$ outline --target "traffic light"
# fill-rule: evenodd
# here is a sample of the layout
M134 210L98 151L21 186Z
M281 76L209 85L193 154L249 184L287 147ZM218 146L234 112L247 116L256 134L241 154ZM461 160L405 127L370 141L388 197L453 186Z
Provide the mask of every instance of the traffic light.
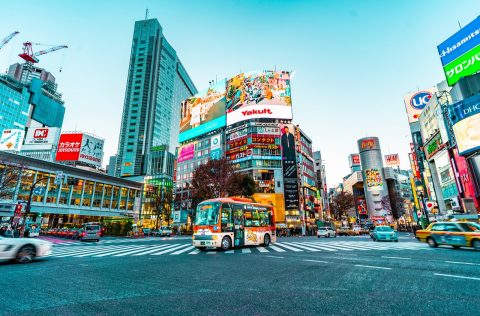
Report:
M85 180L82 179L74 178L70 178L67 180L67 184L70 185L77 186L81 186L83 185L83 181Z
M20 216L22 212L22 206L23 208L22 204L17 204L15 207L15 214L16 216Z

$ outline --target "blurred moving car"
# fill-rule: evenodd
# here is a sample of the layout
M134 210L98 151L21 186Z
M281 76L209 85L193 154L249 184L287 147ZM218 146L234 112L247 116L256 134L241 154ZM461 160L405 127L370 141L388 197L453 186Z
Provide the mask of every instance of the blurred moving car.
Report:
M372 235L372 239L375 241L379 241L383 240L388 241L393 241L398 242L398 236L397 234L391 227L387 226L376 226L373 230Z
M165 236L170 237L172 233L172 232L171 228L166 226L161 226L163 227L160 227L159 231L159 235L161 236Z
M350 235L357 236L361 235L362 233L362 227L359 225L354 225L350 231Z
M81 241L86 241L91 240L99 242L100 238L101 238L100 233L101 228L100 225L94 224L84 224L83 227L82 233L80 234L78 239Z
M142 231L145 237L153 236L152 230L149 228L142 228Z
M427 242L432 247L436 247L440 245L449 245L454 248L465 247L471 247L477 250L480 250L480 225L473 222L438 222L430 224L426 229L416 231L416 238L423 242Z
M341 236L348 236L349 234L349 228L347 227L341 227L336 230L336 235Z
M329 238L332 237L336 237L336 232L330 227L319 227L317 232L317 236L318 238L323 237Z
M22 238L8 238L0 237L0 259L12 259L19 263L27 263L32 261L35 257L39 257L46 256L50 254L52 249L52 245L50 242L38 239Z

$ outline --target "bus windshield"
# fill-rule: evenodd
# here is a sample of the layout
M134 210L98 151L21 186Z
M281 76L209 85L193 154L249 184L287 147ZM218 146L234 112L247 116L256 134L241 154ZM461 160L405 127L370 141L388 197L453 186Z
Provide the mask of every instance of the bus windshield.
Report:
M195 225L214 225L218 224L219 208L220 203L203 203L199 205L198 205L196 213L195 221Z

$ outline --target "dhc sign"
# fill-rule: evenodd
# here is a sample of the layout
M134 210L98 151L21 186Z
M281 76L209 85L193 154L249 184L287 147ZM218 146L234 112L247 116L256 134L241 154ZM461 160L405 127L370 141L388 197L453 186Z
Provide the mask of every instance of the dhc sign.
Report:
M415 94L411 97L410 104L413 108L419 110L423 110L430 99L432 95L428 92L423 91Z

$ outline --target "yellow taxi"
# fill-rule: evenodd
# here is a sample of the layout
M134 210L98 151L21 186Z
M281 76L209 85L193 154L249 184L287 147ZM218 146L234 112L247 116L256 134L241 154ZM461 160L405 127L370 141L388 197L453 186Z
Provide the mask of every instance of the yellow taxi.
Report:
M427 242L432 247L436 247L440 245L449 245L455 248L464 247L472 247L477 250L480 250L480 225L473 222L438 222L430 224L426 229L416 231L416 238L423 242Z

